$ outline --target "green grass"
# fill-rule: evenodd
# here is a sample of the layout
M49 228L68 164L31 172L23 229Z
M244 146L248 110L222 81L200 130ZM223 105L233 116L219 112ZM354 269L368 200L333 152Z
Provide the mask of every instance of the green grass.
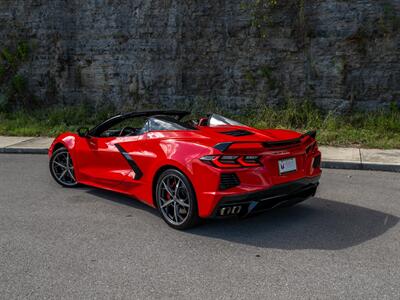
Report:
M113 112L109 112L105 109L99 112L95 112L92 108L81 105L79 106L57 107L49 109L44 109L27 112L22 111L10 113L0 113L0 135L21 136L56 136L61 133L67 131L75 131L81 126L91 127L108 118Z
M227 116L238 120L246 124L260 128L288 128L303 132L312 129L318 129L318 140L321 145L344 146L359 146L367 148L379 148L384 149L395 148L400 149L400 110L393 106L390 111L356 112L346 115L338 115L331 113L323 113L314 106L308 102L297 104L293 102L288 102L285 107L278 109L267 106L256 109L243 111L239 114L222 113ZM105 109L96 113L92 108L85 106L55 108L30 112L0 113L0 135L31 136L54 136L65 131L75 131L80 126L92 126L105 119L114 113L111 109ZM215 111L221 113L221 109L207 107L208 111Z
M331 113L323 113L308 102L298 105L290 102L283 108L278 110L268 107L261 108L256 114L250 112L239 118L242 122L260 128L288 128L300 131L304 131L314 129L318 129L318 140L321 145L343 146L358 146L368 148L393 149L400 148L400 110L393 106L390 111L356 112L345 115L338 115Z

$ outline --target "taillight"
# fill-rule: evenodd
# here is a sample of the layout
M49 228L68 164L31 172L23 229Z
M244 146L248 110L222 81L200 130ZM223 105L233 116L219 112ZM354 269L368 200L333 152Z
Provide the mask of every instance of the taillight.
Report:
M314 150L316 146L316 142L313 142L313 143L308 146L307 146L306 150L306 154L312 153Z
M224 155L219 157L218 162L219 162L223 165L235 166L237 165L237 161L239 157L240 156L226 156Z
M233 163L237 161L236 160L240 157L238 156L230 156L222 155L224 156L220 156L219 160L222 162L230 163L233 162Z
M213 166L221 168L227 168L250 167L254 167L259 166L261 165L259 156L251 156L243 155L245 156L233 155L208 155L201 158L199 159L202 161Z
M317 168L320 167L321 163L321 155L319 155L315 157L313 161L313 168Z
M214 158L214 156L210 155L206 155L208 156L205 156L199 159L202 161L206 163L211 163Z
M312 153L318 150L318 146L316 141L315 141L306 148L306 154Z
M260 157L258 156L242 156L239 160L242 165L245 166L251 167L252 166L259 166L261 164L260 161Z

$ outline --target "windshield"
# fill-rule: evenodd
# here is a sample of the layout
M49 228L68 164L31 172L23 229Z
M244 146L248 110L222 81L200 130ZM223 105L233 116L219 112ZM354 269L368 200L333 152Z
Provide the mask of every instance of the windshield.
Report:
M151 131L172 130L195 130L197 129L188 122L182 122L174 118L167 116L155 116L157 117L152 117L148 119L149 126L149 130Z
M212 114L209 119L209 126L219 126L228 125L241 126L245 126L245 125L238 122L225 117L217 114Z

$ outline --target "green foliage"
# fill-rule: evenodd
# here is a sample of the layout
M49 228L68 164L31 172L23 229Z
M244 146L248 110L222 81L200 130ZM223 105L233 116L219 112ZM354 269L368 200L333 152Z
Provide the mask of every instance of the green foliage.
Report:
M297 102L290 100L281 108L265 105L255 109L243 110L240 114L229 112L217 106L215 101L203 101L201 106L194 108L196 117L208 112L216 112L227 116L246 124L260 128L284 128L302 131L318 129L318 142L323 145L346 146L358 146L378 148L400 148L400 111L394 101L389 111L357 112L347 115L338 115L331 113L325 113L321 111L310 101ZM92 126L104 120L115 113L115 109L111 107L104 107L97 111L90 105L82 105L49 108L44 110L38 110L27 112L20 111L0 114L0 134L11 135L23 135L34 136L38 135L53 136L65 131L74 131L81 126Z
M250 111L246 115L241 117L241 122L246 122L250 125L261 128L289 128L304 131L304 130L317 129L319 133L319 143L327 145L344 146L359 145L364 147L383 148L400 148L400 111L394 102L390 111L361 112L357 112L347 115L336 115L332 113L325 113L321 111L310 102L306 101L299 103L292 101L288 101L285 106L279 109L266 106L256 111Z
M11 80L11 85L13 92L20 95L25 93L27 88L27 83L25 78L21 75L17 74L18 75L13 76Z
M257 81L256 80L256 79L252 71L249 70L245 72L244 75L245 80L252 86L255 86Z
M69 131L76 131L79 126L93 126L106 119L110 116L115 113L114 109L110 106L105 106L97 112L90 105L81 104L81 105L58 107L29 111L30 112L21 110L14 112L0 113L0 134L30 136L36 136L40 135L47 136L54 136L62 132Z
M400 17L398 16L396 8L390 3L387 2L383 4L383 12L381 17L378 23L378 30L385 35L389 35L393 33L396 33L400 27Z
M20 72L20 67L29 59L30 49L28 42L21 41L11 50L8 48L4 48L0 50L0 92L1 96L0 107L0 111L8 111L20 108L29 104L30 106L34 101L33 97L28 90L28 83L25 77Z
M303 131L314 129L318 129L318 139L320 144L338 146L351 146L353 145L374 148L400 148L400 111L395 103L391 104L391 109L372 112L357 112L346 115L338 115L331 112L326 113L320 110L310 101L305 101L297 102L290 100L281 107L274 107L266 105L261 106L256 109L241 110L240 114L229 113L220 109L218 112L237 120L245 124L259 128L282 128ZM207 111L214 111L211 107Z
M299 36L303 39L305 38L306 32L305 4L305 0L291 0L287 1L277 0L243 0L246 1L241 4L242 9L249 12L251 17L251 22L250 20L251 27L255 29L262 38L266 38L268 34L268 30L273 24L272 15L280 5L281 9L283 6L296 8L298 11L298 17L294 21L294 32L297 32Z
M7 102L8 103L6 95L4 95L4 94L0 92L0 112L3 111L5 111L7 106Z
M262 66L259 70L260 75L265 78L271 78L272 76L272 70L267 66Z
M20 61L25 61L28 59L30 52L30 48L28 43L23 41L19 43L18 43L16 51L16 55Z
M256 86L256 85L258 81L262 81L266 82L270 90L273 90L277 88L277 82L273 75L273 71L272 70L269 66L265 65L258 68L254 71L248 70L244 72L244 77L245 81L253 87Z
M309 101L304 101L300 103L295 102L292 100L288 100L283 107L279 108L266 105L260 107L256 110L251 109L243 114L239 118L241 121L250 125L262 128L271 128L275 127L284 128L300 129L317 128L321 126L323 122L323 114L314 104Z
M251 18L251 26L256 29L259 33L261 37L267 37L267 29L271 24L271 13L272 9L278 5L278 0L254 0L247 3L242 3L241 8L250 12Z
M355 43L356 47L356 49L361 55L365 56L367 53L368 48L368 44L371 38L371 34L364 24L361 24L360 26L354 34L348 38L349 41Z
M6 72L6 69L3 64L0 64L0 81L1 83L2 79Z
M348 41L354 43L358 52L364 56L368 53L368 45L372 42L377 38L387 37L391 36L396 35L400 27L400 18L395 7L390 3L382 0L382 12L379 20L373 22L365 20L360 24L356 32L351 36L347 38Z
M259 68L258 72L261 77L266 80L270 89L273 90L277 88L277 82L273 75L273 71L272 70L269 66L265 65Z
M5 49L2 49L0 53L1 53L1 58L10 66L14 68L16 65L16 58L14 54L7 48L3 48Z

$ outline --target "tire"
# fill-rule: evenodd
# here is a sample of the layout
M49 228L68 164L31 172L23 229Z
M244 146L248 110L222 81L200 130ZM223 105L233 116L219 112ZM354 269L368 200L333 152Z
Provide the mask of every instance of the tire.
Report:
M166 169L159 177L155 189L156 204L160 214L164 221L170 226L175 229L182 230L187 229L199 224L200 220L198 213L198 208L195 193L191 183L185 175L176 169Z
M74 187L78 185L78 183L75 178L74 169L73 163L70 154L66 148L62 147L54 151L50 159L49 164L50 172L55 181L59 184L64 187Z

